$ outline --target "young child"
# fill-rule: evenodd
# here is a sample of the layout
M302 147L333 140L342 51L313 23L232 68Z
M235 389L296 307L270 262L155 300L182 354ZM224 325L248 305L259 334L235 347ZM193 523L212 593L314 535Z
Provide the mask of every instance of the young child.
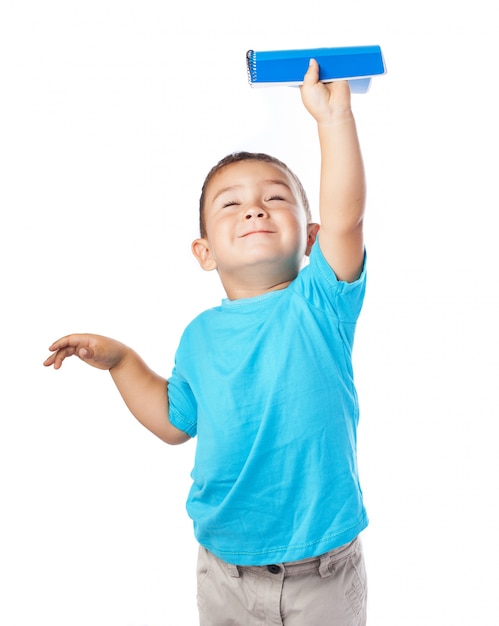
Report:
M296 176L281 161L263 154L238 153L225 158L210 171L203 186L200 204L200 236L191 247L203 270L217 270L227 296L218 307L203 312L187 326L177 351L172 376L167 380L154 373L132 349L110 338L86 334L69 335L53 343L45 365L60 368L64 359L74 354L90 365L109 371L129 409L141 423L168 444L180 444L197 435L196 455L187 507L200 547L198 565L198 603L201 625L361 626L366 622L366 578L359 534L368 524L357 471L356 442L358 407L351 360L356 323L362 306L365 287L363 224L365 196L364 171L347 81L320 83L317 62L312 59L300 90L304 106L317 121L321 152L320 225L312 222L306 194Z

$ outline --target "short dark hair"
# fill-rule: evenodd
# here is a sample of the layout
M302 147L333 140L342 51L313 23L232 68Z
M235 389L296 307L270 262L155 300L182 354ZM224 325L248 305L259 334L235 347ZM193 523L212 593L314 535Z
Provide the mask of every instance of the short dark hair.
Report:
M206 191L208 186L215 174L222 170L226 166L243 161L253 160L266 162L277 166L283 169L291 178L296 185L300 195L308 221L312 221L312 217L309 202L304 188L300 180L288 166L280 160L266 153L239 151L230 154L221 159L208 173L203 184L199 204L199 225L201 238L206 236L206 224L205 220L204 207L206 196Z

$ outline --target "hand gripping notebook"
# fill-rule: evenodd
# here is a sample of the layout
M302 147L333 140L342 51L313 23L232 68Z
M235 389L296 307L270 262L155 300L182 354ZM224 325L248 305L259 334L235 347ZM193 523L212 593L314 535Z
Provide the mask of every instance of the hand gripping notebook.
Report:
M323 82L330 82L336 80L349 80L352 93L365 93L369 88L372 77L386 73L385 65L380 46L358 46L352 47L321 48L271 51L260 51L248 50L246 59L249 82L251 86L301 85L311 58L315 58L319 65L319 80Z

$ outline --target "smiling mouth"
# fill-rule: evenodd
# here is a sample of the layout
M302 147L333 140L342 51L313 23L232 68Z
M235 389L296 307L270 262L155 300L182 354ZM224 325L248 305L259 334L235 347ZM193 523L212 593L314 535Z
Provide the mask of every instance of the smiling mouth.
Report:
M241 238L247 237L252 235L265 234L274 234L274 231L266 230L262 230L264 229L260 230L257 230L251 231L242 235L241 234Z

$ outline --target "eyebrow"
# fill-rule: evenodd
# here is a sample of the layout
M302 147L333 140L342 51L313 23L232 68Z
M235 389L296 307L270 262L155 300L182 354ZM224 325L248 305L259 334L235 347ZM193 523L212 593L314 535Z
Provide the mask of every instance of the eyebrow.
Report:
M218 197L226 192L232 191L238 188L242 187L242 185L235 185L231 186L228 186L221 189L214 196L212 201L214 202Z
M284 180L280 179L266 179L262 181L265 184L271 184L280 185L284 187L291 193L293 193L292 189L289 184L287 184ZM241 184L237 184L239 185L234 185L225 187L221 189L217 192L213 198L213 202L221 195L226 192L229 192L245 186Z

